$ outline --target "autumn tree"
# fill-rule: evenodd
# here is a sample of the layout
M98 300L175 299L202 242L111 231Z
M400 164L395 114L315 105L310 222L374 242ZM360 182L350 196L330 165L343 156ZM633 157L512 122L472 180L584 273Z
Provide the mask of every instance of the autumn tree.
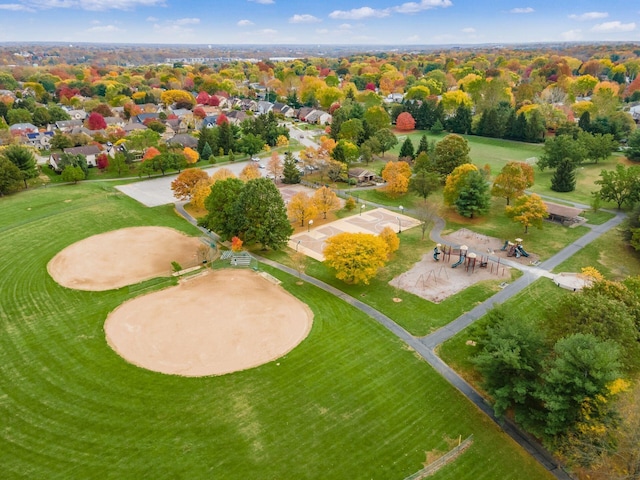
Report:
M466 163L457 167L447 176L443 192L443 196L445 204L450 205L454 205L466 181L466 177L472 172L477 172L478 168L474 165L470 163Z
M336 271L336 278L350 284L367 284L385 264L388 257L388 247L384 240L373 234L347 232L336 235L327 239L324 251L325 263Z
M261 176L258 165L252 162L247 164L239 174L239 179L245 182L256 178L260 178Z
M385 191L389 194L395 196L402 195L408 191L409 184L409 180L412 174L411 169L408 163L403 161L396 162L388 162L383 170L381 175L386 183Z
M197 151L194 150L189 147L185 147L182 152L186 160L187 165L188 164L193 164L197 163L199 159L199 155Z
M191 207L198 209L205 209L205 201L210 193L210 189L212 184L213 184L210 177L206 178L197 183L192 190L190 203Z
M400 240L396 232L390 226L386 226L379 234L379 237L386 243L388 254L388 258L393 253L399 249L400 244Z
M304 226L305 220L312 219L317 215L318 210L312 198L307 194L303 192L299 192L292 196L287 207L288 217L295 222L300 222L300 226Z
M161 101L166 105L172 105L178 103L185 104L190 110L196 103L196 99L188 92L184 90L172 89L161 92Z
M491 190L491 195L498 197L506 198L506 204L509 205L511 198L522 195L525 189L533 186L533 170L526 164L519 162L508 162L502 169L500 173L495 179Z
M408 112L404 112L397 116L396 123L396 128L400 131L410 131L415 129L415 125L416 123L412 115Z
M171 186L174 197L180 200L190 200L194 189L198 183L209 178L208 174L199 168L188 168L183 171L172 181Z
M317 209L319 213L323 213L323 218L326 219L329 211L337 209L340 207L340 201L334 191L329 188L325 186L323 186L316 190L313 197L313 202Z
M528 233L529 226L535 226L541 230L543 220L548 217L548 213L546 205L539 196L535 194L523 195L517 198L514 205L506 207L506 215L514 221L523 225L525 229L524 233Z
M229 178L237 178L235 174L230 170L227 168L223 167L216 170L211 176L212 183L214 183L221 180L225 180Z
M91 130L102 130L107 128L106 122L101 114L97 112L92 112L89 116L87 120L87 127Z
M283 168L283 163L278 152L274 151L271 155L270 159L267 163L267 172L273 176L274 183L275 181L276 183L282 174Z

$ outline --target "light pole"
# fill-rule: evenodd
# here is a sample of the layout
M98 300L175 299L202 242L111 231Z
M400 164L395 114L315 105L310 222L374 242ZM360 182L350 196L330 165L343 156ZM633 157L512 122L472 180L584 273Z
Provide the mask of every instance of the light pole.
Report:
M365 204L362 204L360 208L360 212L359 214L361 217L363 209L365 208Z
M399 230L398 232L399 234L402 233L401 226L401 221L400 217L396 217L398 221L399 225ZM399 207L400 213L401 215L403 212L404 208L401 204Z
M301 240L298 240L297 244L296 245L296 252L298 252L298 248L301 242Z
M308 223L308 232L309 232L311 227L313 224L313 220L309 220Z

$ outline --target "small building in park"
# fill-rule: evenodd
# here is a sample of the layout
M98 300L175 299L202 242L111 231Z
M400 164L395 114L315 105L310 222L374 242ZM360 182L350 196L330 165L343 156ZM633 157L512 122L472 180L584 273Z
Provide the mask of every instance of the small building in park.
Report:
M544 202L547 208L548 216L548 220L554 221L566 226L577 225L582 223L586 220L579 215L583 212L583 209L554 203L552 202Z
M351 168L348 172L348 177L356 179L357 183L360 184L364 183L375 182L376 174L370 171L363 168Z

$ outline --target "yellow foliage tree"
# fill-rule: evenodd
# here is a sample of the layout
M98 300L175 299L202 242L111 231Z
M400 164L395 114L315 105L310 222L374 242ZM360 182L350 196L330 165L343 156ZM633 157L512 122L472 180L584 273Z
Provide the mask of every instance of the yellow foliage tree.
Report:
M541 229L542 227L542 222L548 215L548 213L546 205L538 195L534 194L529 196L524 195L517 198L513 206L506 206L506 215L511 218L516 222L521 223L525 228L525 233L527 233L529 226L535 226Z
M468 174L473 171L477 171L478 169L474 164L466 163L455 168L446 178L445 186L443 192L444 203L448 205L453 205L457 199L461 188L464 184L465 179Z
M455 112L459 106L464 105L470 108L472 107L473 103L471 99L468 94L460 90L446 91L442 96L441 103L445 112L449 114Z
M212 180L209 176L207 179L203 179L195 185L191 192L191 198L190 205L195 208L200 209L205 209L205 201L210 193L210 189L212 184Z
M187 164L194 164L198 162L199 156L198 152L188 147L183 148L183 153L186 159Z
M183 171L172 181L171 186L175 199L176 198L180 200L189 200L192 196L193 191L198 183L209 178L207 173L200 169L196 168L188 168Z
M583 267L581 270L581 275L595 282L599 282L599 281L603 280L603 276L596 268L591 266L586 266L588 267Z
M258 165L255 163L248 163L239 174L239 179L245 182L253 179L260 178L261 176Z
M326 219L327 217L327 212L336 209L340 208L340 202L336 194L329 188L324 186L315 191L313 198L313 202L319 212L323 214L323 218Z
M369 284L369 282L385 264L388 257L388 247L384 240L373 234L347 232L336 235L327 239L324 251L325 263L336 271L336 278L350 284Z
M279 135L276 140L276 146L279 147L288 146L289 144L289 139L284 135Z
M408 192L409 180L412 174L411 169L408 163L403 161L393 162L388 162L383 170L381 175L387 184L385 190L388 194L396 196Z
M379 233L379 237L384 241L387 246L388 252L388 256L391 256L391 254L399 249L400 244L400 240L394 229L389 226L387 226Z
M161 93L161 101L166 105L171 105L178 102L183 102L190 103L193 107L196 102L194 97L189 92L182 90L174 89L164 91Z
M237 178L235 174L230 170L226 168L222 168L218 170L211 176L212 184L219 180L223 180L229 178Z
M299 192L293 195L288 204L287 210L289 219L295 222L300 222L300 226L304 226L306 220L314 218L317 214L317 208L310 196L303 192Z

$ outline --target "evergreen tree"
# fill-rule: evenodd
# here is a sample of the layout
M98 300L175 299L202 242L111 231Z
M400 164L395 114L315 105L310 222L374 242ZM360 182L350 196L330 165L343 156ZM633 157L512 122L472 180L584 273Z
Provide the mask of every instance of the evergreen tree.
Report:
M551 189L557 192L569 192L575 190L576 181L575 172L575 164L568 159L564 159L559 162L551 181Z
M525 130L525 134L524 139L528 142L534 142L538 143L544 141L544 138L546 129L544 120L542 116L538 110L533 110L527 120L527 124Z
M201 152L199 157L205 160L209 160L213 153L212 149L208 142L204 144L204 147Z
M582 130L586 132L590 132L591 130L591 123L590 114L587 110L580 116L579 120L578 125Z
M441 134L444 129L444 127L439 119L433 124L433 125L430 129L431 132L435 134Z
M415 153L416 156L423 152L428 153L429 151L429 145L427 137L424 133L421 138L417 149Z
M454 203L459 214L469 218L473 218L477 215L484 215L489 211L491 198L488 184L482 173L476 170L471 172L466 176L466 180L464 185L460 191L458 197Z
M460 105L456 110L455 115L448 120L447 123L448 130L453 133L465 134L469 134L471 130L472 117L471 110L468 106L464 105Z
M283 183L288 184L295 184L300 182L301 174L297 167L294 159L290 151L287 151L284 156L283 169Z
M483 130L480 134L484 136L496 138L500 138L503 136L501 126L499 120L498 113L495 108L491 108L482 113L485 119L483 127Z
M413 144L409 136L407 136L401 147L399 154L399 159L410 158L412 161L415 157Z

